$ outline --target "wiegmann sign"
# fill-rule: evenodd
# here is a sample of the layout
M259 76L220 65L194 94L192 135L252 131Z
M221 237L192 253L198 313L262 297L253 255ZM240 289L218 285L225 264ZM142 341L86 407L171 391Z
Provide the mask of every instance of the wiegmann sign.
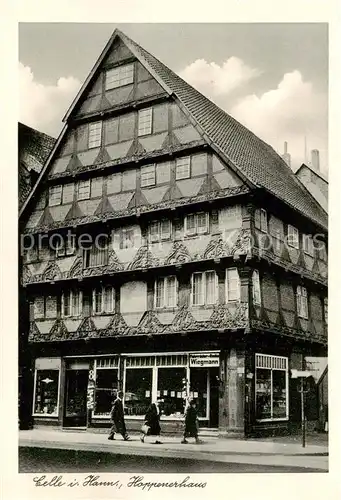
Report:
M190 367L219 367L219 353L202 353L200 354L190 354Z

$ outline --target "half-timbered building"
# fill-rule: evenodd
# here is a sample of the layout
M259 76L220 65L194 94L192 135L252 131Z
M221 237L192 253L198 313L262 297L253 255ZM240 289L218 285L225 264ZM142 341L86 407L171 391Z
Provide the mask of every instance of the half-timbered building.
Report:
M25 248L22 277L29 316L27 331L32 361L32 384L31 405L34 424L64 427L108 427L113 389L122 388L128 429L139 429L148 404L159 397L164 400L162 422L163 431L175 431L181 427L185 395L196 399L201 427L219 430L221 435L245 435L294 429L300 419L300 396L289 370L304 369L304 357L327 355L327 214L303 186L280 156L270 147L119 30L115 31L65 116L65 126L41 174L40 180L23 207L20 220L22 237Z

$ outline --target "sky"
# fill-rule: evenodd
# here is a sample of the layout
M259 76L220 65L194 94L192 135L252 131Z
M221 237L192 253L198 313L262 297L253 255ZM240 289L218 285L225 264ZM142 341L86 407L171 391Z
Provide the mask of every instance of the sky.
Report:
M303 162L310 162L310 149L319 149L322 173L328 173L328 25L321 23L310 23L184 24L27 23L19 23L19 99L20 121L57 138L62 128L62 119L68 108L115 28L119 28L231 115L272 146L279 154L283 154L284 140L288 142L288 150L292 158L292 167L295 171Z

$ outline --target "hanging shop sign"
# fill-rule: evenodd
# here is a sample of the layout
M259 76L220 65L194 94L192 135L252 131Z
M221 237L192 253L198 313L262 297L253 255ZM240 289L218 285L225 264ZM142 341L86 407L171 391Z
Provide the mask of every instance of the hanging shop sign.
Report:
M220 364L219 359L219 353L200 353L198 354L190 354L190 358L189 363L190 367L219 367Z

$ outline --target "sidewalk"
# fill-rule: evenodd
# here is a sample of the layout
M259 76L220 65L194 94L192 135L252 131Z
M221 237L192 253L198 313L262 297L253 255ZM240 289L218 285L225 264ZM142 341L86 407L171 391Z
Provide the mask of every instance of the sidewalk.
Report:
M107 435L102 433L80 432L57 430L34 429L26 431L19 431L19 447L34 447L51 448L114 453L118 454L184 458L192 460L207 460L215 462L231 462L235 463L292 466L313 468L328 471L328 448L324 445L308 444L304 449L299 443L274 442L267 440L245 440L227 439L212 437L202 437L203 443L196 445L190 439L187 445L180 443L181 438L177 437L162 436L162 445L152 444L151 438L147 438L144 444L140 442L138 434L131 434L131 440L125 442L118 437L115 441L107 441Z

